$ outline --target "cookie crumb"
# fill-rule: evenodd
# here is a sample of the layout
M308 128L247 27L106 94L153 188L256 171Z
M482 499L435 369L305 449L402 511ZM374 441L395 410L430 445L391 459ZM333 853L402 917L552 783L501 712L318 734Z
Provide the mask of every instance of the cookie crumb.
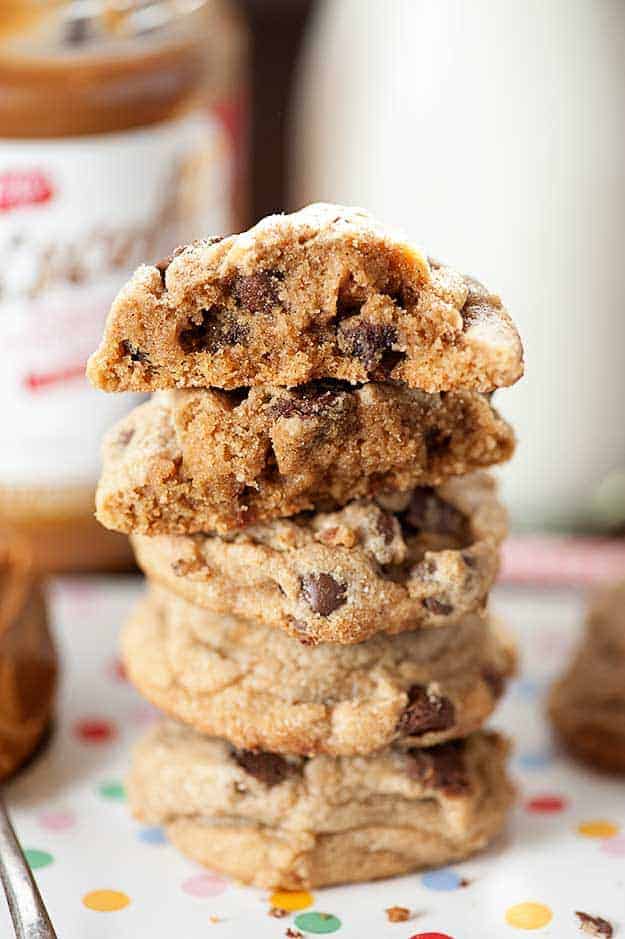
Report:
M221 922L221 918L216 915L212 914L209 916L209 920L212 924L216 924L220 922Z
M286 917L289 915L289 911L285 909L278 907L271 907L268 911L268 915L278 919Z
M303 939L303 934L297 929L291 928L293 927L288 927L286 931L285 936L289 939Z
M459 882L459 886L462 888L466 888L467 887L471 884L470 880L466 878L462 878Z
M398 922L406 922L410 917L410 909L398 906L393 906L385 910L388 921L393 923Z
M578 919L578 925L580 930L597 939L610 939L613 935L613 928L610 922L600 917L596 917L581 911L576 911L575 914Z

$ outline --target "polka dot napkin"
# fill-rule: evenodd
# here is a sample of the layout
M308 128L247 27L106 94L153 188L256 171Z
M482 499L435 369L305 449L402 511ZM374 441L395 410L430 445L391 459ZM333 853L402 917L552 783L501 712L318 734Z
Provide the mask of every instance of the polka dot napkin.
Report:
M8 799L18 833L60 936L64 939L198 939L252 936L261 939L338 934L343 939L471 939L516 937L528 933L553 937L580 935L575 910L603 918L625 931L622 885L625 868L625 801L622 784L579 768L558 752L542 716L547 686L568 655L581 619L581 598L576 593L499 589L494 605L507 617L522 642L523 669L497 714L496 724L517 738L512 767L519 789L518 805L506 835L485 854L458 865L371 884L314 891L268 893L243 887L187 861L169 846L161 829L142 826L131 818L125 803L124 777L132 744L157 715L129 686L115 654L115 639L120 623L142 588L138 580L65 580L53 586L54 618L64 664L62 696L55 731L42 756L9 787ZM0 898L0 936L11 936L8 915Z

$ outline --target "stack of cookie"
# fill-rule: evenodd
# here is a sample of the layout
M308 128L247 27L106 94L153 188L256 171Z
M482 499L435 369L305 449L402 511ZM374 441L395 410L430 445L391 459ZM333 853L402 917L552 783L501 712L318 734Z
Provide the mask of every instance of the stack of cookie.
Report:
M480 729L492 711L513 665L513 651L485 607L506 526L493 481L483 469L511 456L513 432L490 405L489 392L520 378L523 354L515 328L499 300L478 283L430 260L361 211L316 204L293 215L269 217L244 234L194 243L159 265L140 268L112 306L101 347L90 360L89 376L100 389L157 392L112 430L106 442L96 513L105 526L132 534L135 552L151 586L123 632L123 658L130 678L171 720L154 729L137 750L129 785L130 801L138 817L166 827L170 837L187 855L252 884L290 888L376 878L461 858L486 844L502 826L511 797L503 738Z

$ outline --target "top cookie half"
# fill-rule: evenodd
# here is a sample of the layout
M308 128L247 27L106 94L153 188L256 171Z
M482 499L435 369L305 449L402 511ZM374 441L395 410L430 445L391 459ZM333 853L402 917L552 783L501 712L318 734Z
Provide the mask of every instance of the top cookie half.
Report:
M396 380L429 392L463 389L485 392L514 383L523 372L522 346L514 324L499 299L478 282L424 256L411 244L361 210L317 203L291 215L269 216L242 234L196 242L177 251L171 260L138 269L113 302L101 344L88 363L88 376L94 385L108 391L203 387L230 389L266 383L290 387L325 377L349 381Z

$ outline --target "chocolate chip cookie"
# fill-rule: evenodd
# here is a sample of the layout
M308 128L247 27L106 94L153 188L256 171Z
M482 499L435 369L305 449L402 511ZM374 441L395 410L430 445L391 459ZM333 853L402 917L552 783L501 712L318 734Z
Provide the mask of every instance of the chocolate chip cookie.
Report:
M381 634L355 646L322 644L310 649L278 629L203 610L159 588L152 588L121 632L122 658L129 678L146 698L172 717L192 725L199 732L226 738L238 747L296 754L354 755L371 753L398 740L415 747L429 746L468 734L479 728L490 715L514 666L514 650L509 640L487 620L474 614L458 626L408 632L392 637Z
M550 716L559 736L574 755L597 767L608 771L625 773L625 581L603 589L597 596L588 614L586 632L570 666L551 691L549 706Z
M389 748L369 757L283 757L269 752L238 750L215 738L207 738L178 725L166 723L153 729L136 750L127 789L134 815L147 824L164 825L169 839L185 854L204 865L256 886L295 889L380 878L459 860L483 848L503 827L512 798L512 788L505 774L506 742L494 733L479 732L468 738L427 749Z
M253 526L232 535L132 536L137 560L149 578L201 607L284 628L292 635L311 644L322 641L356 644L379 632L396 633L421 627L437 627L461 622L466 615L482 608L497 572L499 545L506 532L506 513L497 498L494 480L487 473L479 472L433 488L418 488L406 493L380 495L371 500L357 500L334 512L308 513Z
M208 390L161 392L132 412L111 430L104 443L102 476L97 491L97 518L107 527L127 533L180 534L202 531L230 532L250 524L311 509L340 506L355 498L389 490L406 490L418 485L437 485L449 477L503 461L511 455L515 441L510 427L498 416L484 396L473 392L453 392L430 395L398 385L369 383L359 387L337 382L319 382L296 389L262 386L239 392Z
M90 360L87 372L94 385L108 391L201 387L235 389L259 384L300 385L324 377L359 383L393 379L428 392L458 389L488 390L513 384L523 374L522 349L518 334L500 299L476 281L424 256L411 244L361 210L316 203L292 215L270 216L240 235L204 240L179 249L172 258L153 266L141 266L113 303L100 347Z

